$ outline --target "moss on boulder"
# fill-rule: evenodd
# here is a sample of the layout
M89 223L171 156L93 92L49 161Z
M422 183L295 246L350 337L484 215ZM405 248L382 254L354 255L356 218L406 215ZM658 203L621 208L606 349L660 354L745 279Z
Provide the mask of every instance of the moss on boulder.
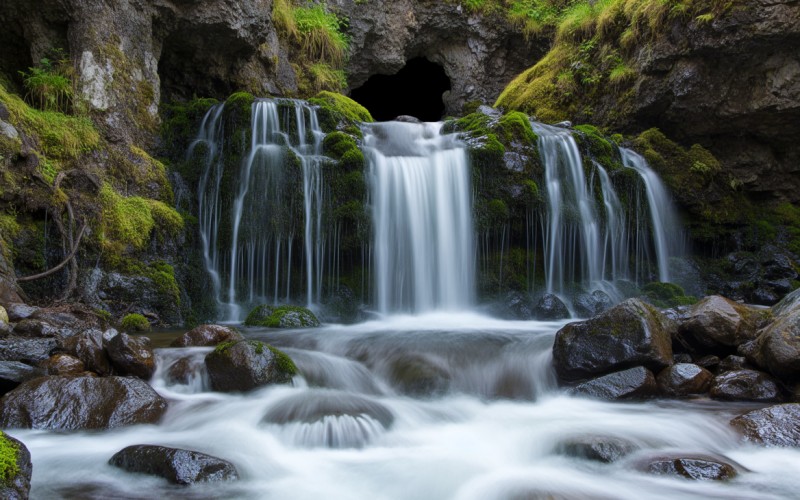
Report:
M260 326L272 328L302 328L319 326L320 322L310 310L304 307L287 305L276 306L260 305L253 309L248 315L244 323L246 326Z
M330 131L346 127L357 123L374 121L368 110L348 97L341 94L328 91L323 91L307 101L319 107L318 113L320 124L324 130Z

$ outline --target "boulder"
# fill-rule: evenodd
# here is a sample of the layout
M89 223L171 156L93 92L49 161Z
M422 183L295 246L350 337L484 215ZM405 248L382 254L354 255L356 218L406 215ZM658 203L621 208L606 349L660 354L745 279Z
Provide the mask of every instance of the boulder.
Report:
M722 296L710 296L702 299L690 309L684 320L678 327L678 333L694 345L702 349L725 347L734 347L756 338L756 320L757 310L732 301Z
M0 360L7 361L22 361L27 363L36 364L49 358L50 354L58 345L58 340L51 338L29 338L11 336L0 338Z
M730 355L725 358L719 362L717 369L719 373L724 373L728 371L732 371L750 369L754 368L747 362L746 357L733 355Z
M62 347L65 352L81 360L87 369L101 375L108 375L112 373L112 365L104 346L103 332L93 329L75 335L62 341Z
M44 374L42 370L18 361L0 361L0 395L9 392L25 381L36 378Z
M390 428L394 420L394 416L390 410L382 404L365 397L346 392L326 390L317 390L292 396L283 399L266 413L262 421L268 423L280 424L295 423L312 423L321 421L326 417L348 416L353 417L366 416L378 422L385 428Z
M0 498L7 500L27 500L29 497L30 485L32 473L32 465L30 452L23 443L7 434L0 432L0 457L3 457L2 464L5 467L0 472L2 480L0 480ZM13 460L13 465L9 462Z
M42 377L23 383L0 399L0 428L27 428L66 431L89 429L105 429L137 424L157 422L167 409L167 402L145 382L135 378L113 377L98 378L92 377Z
M720 358L715 355L706 355L696 360L695 364L701 367L710 371L717 371L720 363Z
M197 327L185 333L173 341L169 347L192 347L190 346L203 347L215 346L219 343L243 339L242 335L232 328L220 325L206 324Z
M655 378L651 372L643 367L636 367L600 377L580 384L573 388L571 392L578 395L588 396L593 398L609 400L642 399L653 396L657 389Z
M609 309L612 305L612 300L606 293L601 290L595 290L590 293L582 293L577 295L573 301L573 307L577 316L583 318L591 318Z
M615 437L607 436L581 436L565 441L559 445L559 451L566 455L606 463L614 462L627 455L637 450L637 446L629 441Z
M791 403L772 406L748 412L731 420L731 424L743 434L745 441L762 444L769 446L790 447L800 447L800 404Z
M677 476L693 480L728 480L737 476L739 472L747 470L740 465L724 457L714 455L696 454L677 454L672 453L645 457L637 457L634 461L634 468L643 472L659 475Z
M154 373L156 368L155 355L151 346L151 342L149 338L132 336L124 333L120 333L109 340L106 347L108 355L117 373L124 375L132 375L147 380L151 378Z
M272 347L259 341L234 341L221 344L205 357L205 363L209 376L212 389L216 391L229 392L247 391L269 384L290 382L297 371L293 361L287 355Z
M313 313L308 309L304 307L286 305L278 306L261 305L253 309L248 315L244 323L246 326L259 326L273 328L297 328L316 327L320 325L319 321Z
M782 400L782 393L777 381L768 374L754 370L738 370L724 373L715 377L710 388L710 394L713 399L746 401L775 402Z
M85 365L81 360L68 354L61 353L57 353L38 365L44 370L47 375L68 376L77 376L81 374L85 371Z
M788 380L800 380L800 303L794 300L778 303L775 309L774 321L763 329L757 340L755 350L752 354L758 364L777 377Z
M390 366L389 378L393 385L402 393L415 396L430 396L445 393L449 388L451 376L445 364L432 357L419 354L408 353L394 358L389 362Z
M41 338L54 338L67 337L75 333L72 330L64 331L42 320L29 318L21 320L14 325L13 334L20 337Z
M714 376L711 372L695 364L683 363L679 363L665 369L660 372L657 377L657 383L659 391L662 395L673 397L683 397L695 394L701 394L708 391Z
M535 305L533 311L533 315L536 319L544 321L560 320L570 318L569 310L562 300L554 294L549 293L542 296Z
M651 370L659 371L672 363L671 337L664 319L657 310L637 299L629 299L591 319L566 325L556 334L553 350L553 362L558 377L563 381L575 381L633 366L643 366Z
M506 319L525 320L530 320L534 318L534 305L531 298L528 294L516 291L511 291L505 296L497 307L498 315Z
M192 363L192 358L183 356L168 366L165 379L168 385L173 385L177 384L184 385L188 385L194 371Z
M199 452L153 445L135 445L127 447L113 455L108 463L129 472L148 474L161 477L174 484L188 485L200 482L206 482L232 480L238 479L238 472L233 464L225 460Z
M10 324L6 322L2 321L0 321L0 335L5 336L12 334L13 330L13 326Z
M40 309L34 306L30 306L26 304L20 303L12 303L5 306L10 322L16 322L30 317Z

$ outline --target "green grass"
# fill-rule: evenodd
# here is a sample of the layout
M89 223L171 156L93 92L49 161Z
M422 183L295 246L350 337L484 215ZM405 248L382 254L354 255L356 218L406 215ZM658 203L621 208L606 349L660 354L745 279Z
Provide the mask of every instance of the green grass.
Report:
M330 12L325 4L311 4L307 6L293 8L292 14L302 48L309 59L313 61L326 62L336 67L341 67L348 55L349 41L341 29L342 22L336 15Z

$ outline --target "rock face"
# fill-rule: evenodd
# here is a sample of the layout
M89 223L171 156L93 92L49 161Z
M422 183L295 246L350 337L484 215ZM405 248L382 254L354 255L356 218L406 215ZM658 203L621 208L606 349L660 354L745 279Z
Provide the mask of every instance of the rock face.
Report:
M556 334L553 350L553 361L558 377L564 381L575 381L633 366L642 366L659 371L672 363L672 351L670 334L667 330L665 320L659 312L637 299L629 299L596 317L589 320L568 324Z
M711 396L716 399L729 400L740 400L770 402L781 401L782 394L777 381L765 373L753 370L739 370L737 371L730 371L716 377L713 381L710 391Z
M773 406L749 412L731 420L732 425L743 433L745 440L770 446L800 447L800 404L793 403Z
M657 389L655 378L650 371L642 367L637 367L606 375L577 385L572 391L575 394L588 396L594 398L609 400L641 399L653 396Z
M667 396L678 397L683 397L695 394L701 394L707 392L714 376L711 372L695 364L679 363L665 369L657 375L657 383L660 393Z
M235 330L231 328L220 325L201 325L185 333L173 341L169 347L187 347L194 346L198 347L209 346L215 346L222 342L237 340L243 340L242 335Z
M234 392L251 390L266 385L274 383L288 383L296 372L296 367L290 358L281 352L261 342L255 341L234 341L234 342L222 344L206 356L205 362L213 391Z
M8 500L27 500L29 496L31 476L32 476L32 465L30 452L23 443L12 437L0 432L0 448L4 452L9 451L15 453L16 463L18 470L12 477L8 477L5 482L0 481L0 498Z
M121 332L107 342L107 351L114 367L120 375L132 375L147 380L151 378L156 369L155 356L149 339L145 337L134 337Z
M187 485L199 482L207 482L238 479L238 473L233 463L205 454L188 450L149 445L133 445L125 448L117 453L109 460L110 464L130 472L142 473L162 477L174 484Z
M70 378L64 377L42 377L24 383L0 399L0 428L28 428L69 431L73 430L113 428L136 424L157 422L167 409L167 402L145 382L134 378L112 377L101 378L87 377Z

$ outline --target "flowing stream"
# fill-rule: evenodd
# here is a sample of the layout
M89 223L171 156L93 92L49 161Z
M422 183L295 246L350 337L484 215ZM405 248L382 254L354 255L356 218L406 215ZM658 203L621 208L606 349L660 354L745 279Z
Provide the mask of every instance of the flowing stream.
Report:
M501 321L466 313L455 315L438 313L349 326L332 325L310 330L285 331L247 330L247 335L279 346L294 358L302 374L290 385L273 386L244 394L210 393L201 360L211 348L165 348L157 350L159 369L151 383L171 404L162 423L100 432L59 433L15 430L9 433L25 442L32 454L34 466L32 498L129 499L171 498L314 499L502 499L575 498L654 499L679 498L760 499L795 498L800 488L800 451L743 445L726 421L751 407L707 400L610 403L572 397L556 387L550 365L550 348L559 323ZM144 443L189 448L233 461L242 478L234 482L177 487L155 477L126 473L107 464L108 458L125 446ZM727 482L700 482L637 472L632 463L639 458L672 451L723 455L750 470ZM606 464L569 456L564 451L564 442L586 436L617 437L631 442L639 451L618 462ZM175 384L167 378L168 367L182 356L191 358L195 371L186 384Z

